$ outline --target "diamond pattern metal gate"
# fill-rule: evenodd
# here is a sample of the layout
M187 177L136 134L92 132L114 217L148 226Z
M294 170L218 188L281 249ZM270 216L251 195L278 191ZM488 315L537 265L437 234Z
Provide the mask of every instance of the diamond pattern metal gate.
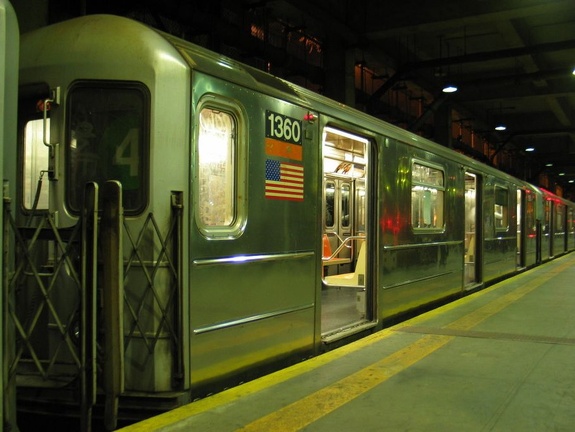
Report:
M13 384L58 391L75 403L75 410L81 416L83 424L89 424L91 412L95 399L95 294L97 215L98 190L96 184L88 184L86 188L84 212L76 226L63 229L58 228L53 214L44 214L33 217L34 227L31 222L24 226L19 226L12 212L9 200L4 200L4 228L7 238L4 245L4 297L7 327L12 332L12 344L7 347L8 371L9 382Z
M124 355L135 346L155 361L170 363L170 389L175 390L182 388L181 318L181 263L182 195L173 191L168 227L165 222L160 224L152 213L147 215L140 226L131 226L124 220L121 210L121 184L107 181L102 190L102 211L98 213L99 189L96 183L86 184L84 212L75 227L58 228L54 215L44 214L34 217L34 226L19 226L8 201L4 202L4 246L6 325L13 330L13 343L9 352L9 382L23 388L41 389L42 395L55 395L71 415L80 415L82 431L90 430L92 410L96 403L96 396L103 398L105 423L112 430L117 422L119 398L124 391L124 374L130 369L124 362Z

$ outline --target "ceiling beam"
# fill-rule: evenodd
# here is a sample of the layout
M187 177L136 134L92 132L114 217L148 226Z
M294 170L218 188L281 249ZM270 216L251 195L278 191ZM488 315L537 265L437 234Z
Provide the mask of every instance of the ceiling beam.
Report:
M554 1L542 0L537 4L529 6L516 6L523 2L512 1L508 2L500 0L496 2L484 2L490 4L487 12L483 13L478 12L477 8L469 8L466 15L458 15L445 20L441 19L434 21L422 14L421 22L414 23L414 18L409 7L404 5L400 10L401 14L387 13L384 8L379 21L379 26L384 29L364 33L364 37L370 40L377 41L416 34L431 33L443 33L448 29L461 28L474 25L481 26L482 24L513 20L533 16L538 16L552 13L560 16L564 12L571 12L573 8L573 0L567 0ZM481 4L477 0L476 4Z

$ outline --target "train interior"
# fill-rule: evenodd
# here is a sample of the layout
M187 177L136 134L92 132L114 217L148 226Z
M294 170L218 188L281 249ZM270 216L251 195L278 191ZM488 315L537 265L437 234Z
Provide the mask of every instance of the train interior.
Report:
M369 252L367 230L367 214L369 195L367 190L368 142L365 138L326 126L323 136L323 168L324 172L323 217L323 258L322 317L322 333L326 338L367 321L366 299L370 288L366 264Z

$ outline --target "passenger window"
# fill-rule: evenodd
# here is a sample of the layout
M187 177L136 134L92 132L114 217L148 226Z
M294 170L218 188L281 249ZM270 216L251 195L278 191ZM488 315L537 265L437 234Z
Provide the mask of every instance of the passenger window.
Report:
M559 204L558 204L556 208L556 232L564 232L565 228L564 227L564 206Z
M199 213L202 224L209 226L230 226L234 220L235 211L234 206L235 185L234 149L235 122L231 114L211 109L203 109L200 113L199 119L198 156L199 202Z
M509 206L508 189L497 185L495 185L495 194L494 215L495 227L496 231L507 231L509 224L509 214L508 210Z
M415 162L412 165L412 190L411 197L412 227L417 230L439 230L444 228L444 173L442 169Z
M48 169L49 148L44 144L44 128L43 119L35 119L27 122L24 128L23 172L23 204L25 209L30 210L44 210L48 209L48 181L39 182L40 178L47 180L44 176ZM47 119L47 139L49 139L49 119Z
M87 182L93 181L101 184L109 180L117 180L122 184L123 204L126 214L140 213L146 205L147 195L147 171L149 97L144 88L138 85L110 83L82 83L73 88L69 94L68 131L67 148L68 152L67 201L72 211L79 212L82 203L84 186Z
M535 201L535 198L533 194L528 191L527 190L526 199L525 222L525 226L527 230L527 235L532 238L535 234L536 230Z
M196 203L197 221L200 229L206 237L228 239L239 236L244 225L245 219L244 211L245 207L246 186L245 171L239 168L246 165L240 162L245 159L246 149L239 145L244 133L241 110L231 102L222 99L215 104L211 97L208 102L198 109L197 136L197 149L196 154L197 162L197 199Z
M551 220L551 201L547 198L544 205L544 214L543 231L545 234L549 233Z

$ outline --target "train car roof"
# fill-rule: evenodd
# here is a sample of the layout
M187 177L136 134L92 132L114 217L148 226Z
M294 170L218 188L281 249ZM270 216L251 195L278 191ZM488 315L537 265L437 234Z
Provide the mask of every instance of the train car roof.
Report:
M47 26L22 35L20 61L20 80L22 85L34 84L38 78L38 70L42 68L42 76L51 86L66 85L78 79L138 80L152 82L159 75L178 70L184 73L188 66L177 50L165 39L145 25L126 18L109 15L87 15Z

